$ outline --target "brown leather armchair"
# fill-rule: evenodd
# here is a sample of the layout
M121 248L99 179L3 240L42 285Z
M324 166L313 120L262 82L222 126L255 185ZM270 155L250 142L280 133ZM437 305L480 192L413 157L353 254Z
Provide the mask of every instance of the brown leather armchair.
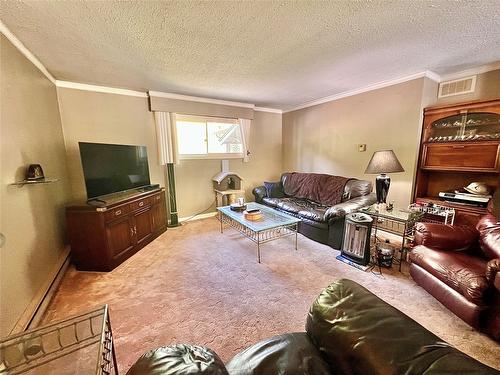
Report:
M416 224L415 239L417 246L410 252L410 274L415 281L460 318L472 326L491 335L495 340L500 341L500 220L494 216L492 211L488 214L482 217L475 228L426 223L420 223Z

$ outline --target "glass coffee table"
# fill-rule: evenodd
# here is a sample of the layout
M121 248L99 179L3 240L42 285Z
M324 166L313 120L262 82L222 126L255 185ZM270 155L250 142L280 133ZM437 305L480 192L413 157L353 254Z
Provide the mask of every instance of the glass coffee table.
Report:
M261 263L260 248L260 244L295 234L295 248L297 251L297 240L298 226L301 220L295 217L257 203L252 202L247 204L247 210L258 209L262 212L262 219L255 221L245 219L244 213L231 210L230 206L218 207L219 217L221 227L221 233L223 233L224 223L233 228L257 244L257 248L258 262Z

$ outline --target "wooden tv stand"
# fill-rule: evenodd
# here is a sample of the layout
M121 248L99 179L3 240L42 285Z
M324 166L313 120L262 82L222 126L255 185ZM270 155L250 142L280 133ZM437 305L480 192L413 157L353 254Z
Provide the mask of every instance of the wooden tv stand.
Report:
M116 267L162 233L167 229L166 205L164 188L150 191L133 193L114 197L106 201L106 204L95 206L82 202L66 207L66 214L67 228L71 249L72 260L78 270L93 271L110 271Z

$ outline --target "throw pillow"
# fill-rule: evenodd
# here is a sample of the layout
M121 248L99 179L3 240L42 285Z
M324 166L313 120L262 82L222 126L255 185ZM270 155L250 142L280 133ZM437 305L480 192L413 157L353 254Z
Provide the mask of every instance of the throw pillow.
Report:
M267 197L274 198L281 198L285 197L283 190L283 188L281 182L264 182L264 185L266 189Z

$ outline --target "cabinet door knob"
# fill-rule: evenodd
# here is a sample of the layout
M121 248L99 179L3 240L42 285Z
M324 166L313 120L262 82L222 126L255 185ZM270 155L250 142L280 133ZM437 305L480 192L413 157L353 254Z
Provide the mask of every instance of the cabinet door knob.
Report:
M131 236L134 237L134 231L133 227L130 228Z
M139 207L141 207L145 204L144 203L142 200L139 204Z
M115 210L115 215L117 216L121 214L123 212L121 210L117 210L116 212Z

